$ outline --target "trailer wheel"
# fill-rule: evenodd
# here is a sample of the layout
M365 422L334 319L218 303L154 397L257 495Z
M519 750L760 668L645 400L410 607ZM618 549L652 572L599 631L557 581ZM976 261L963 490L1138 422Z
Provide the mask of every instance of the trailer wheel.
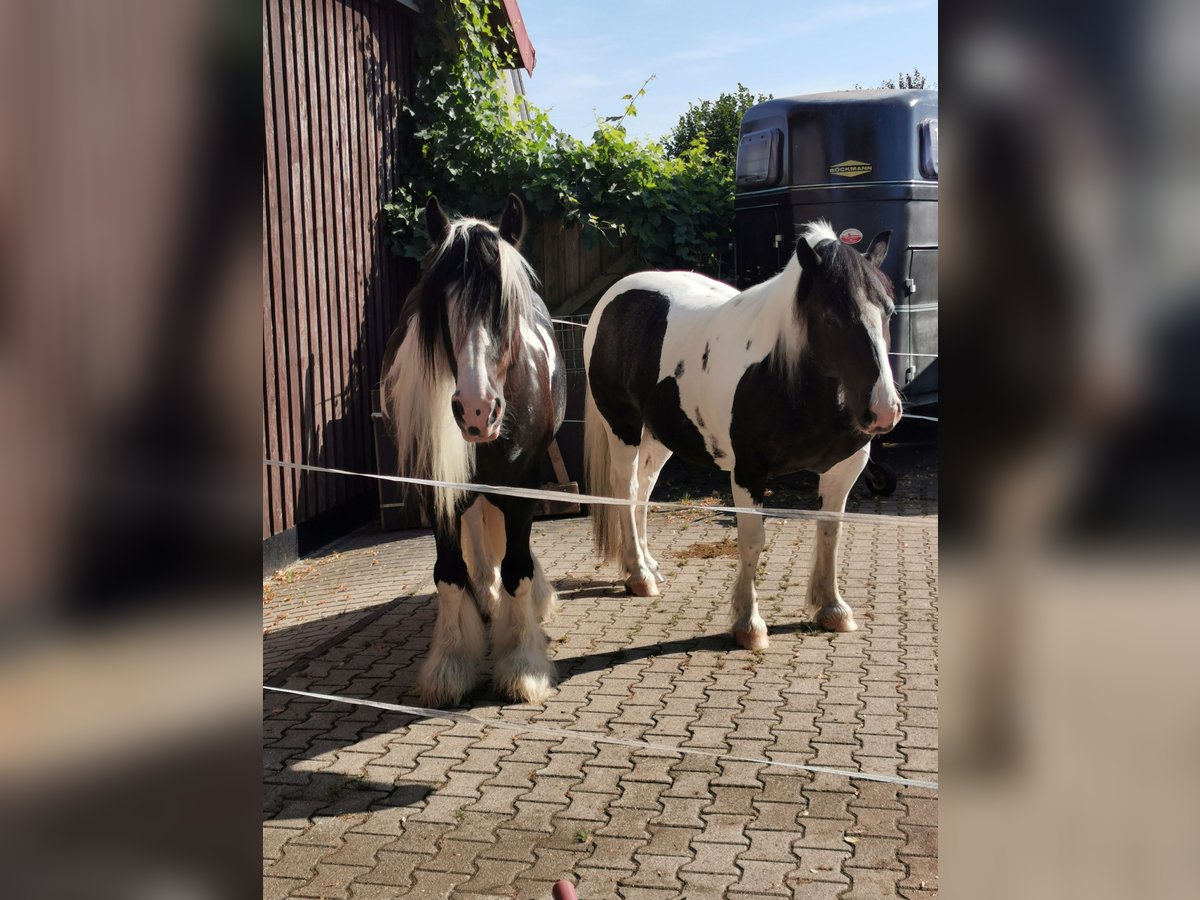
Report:
M864 482L872 496L890 496L895 492L897 485L897 477L895 472L890 466L873 460L869 460L864 473Z

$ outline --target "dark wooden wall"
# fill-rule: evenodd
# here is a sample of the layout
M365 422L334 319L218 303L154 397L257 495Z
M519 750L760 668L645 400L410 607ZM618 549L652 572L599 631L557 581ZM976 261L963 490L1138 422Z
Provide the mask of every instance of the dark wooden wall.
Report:
M581 308L588 309L603 290L635 264L633 239L625 237L611 237L590 250L584 248L581 225L565 226L558 218L550 217L538 224L523 247L523 251L534 266L541 283L541 294L552 312L572 313Z
M398 110L414 84L412 37L416 13L393 0L263 0L263 90L266 148L263 189L264 449L265 457L365 472L374 471L370 393L377 380L382 351L416 271L413 265L390 257L384 246L380 208L405 173L404 150L397 132ZM263 539L333 518L339 510L373 506L376 484L363 479L305 474L269 467L264 470Z

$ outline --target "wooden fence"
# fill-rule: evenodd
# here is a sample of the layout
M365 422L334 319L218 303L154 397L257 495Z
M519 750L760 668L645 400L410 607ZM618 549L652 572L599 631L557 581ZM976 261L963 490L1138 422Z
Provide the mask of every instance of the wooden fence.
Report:
M601 242L592 249L584 249L580 226L564 227L559 219L549 218L537 224L522 250L540 276L542 297L554 314L569 314L589 307L602 291L634 264L632 239L615 237Z
M393 0L263 0L263 91L265 126L263 311L264 315L264 456L359 471L374 471L369 395L377 379L382 351L416 271L412 265L390 257L383 248L380 208L404 173L404 150L397 131L398 108L414 83L412 37L416 14ZM305 474L269 467L264 470L263 536L286 538L284 556L306 551L305 526L313 533L309 546L327 536L333 519L374 506L375 484L361 479Z

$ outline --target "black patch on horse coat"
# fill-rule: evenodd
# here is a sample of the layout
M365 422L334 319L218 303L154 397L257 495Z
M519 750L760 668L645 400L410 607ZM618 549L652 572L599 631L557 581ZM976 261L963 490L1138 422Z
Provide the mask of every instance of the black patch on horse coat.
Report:
M787 474L804 470L823 473L867 444L870 437L857 428L851 415L839 404L837 380L821 375L808 361L802 361L795 381L790 384L781 377L768 359L747 367L735 391L730 430L732 448L735 455L734 480L761 504L767 475Z
M684 361L680 360L677 365L674 371L674 377L677 379L682 378L685 370L684 367Z
M708 342L706 342L705 349L702 358L702 370L707 372L709 354L710 352L710 346Z
M746 343L746 350L750 349L752 343L752 339L748 339Z
M719 468L708 450L704 436L681 409L678 383L674 377L668 377L657 384L643 407L645 421L654 436L681 458L694 464L710 468Z
M711 438L711 455L715 461L723 459L726 455L715 438Z
M639 446L645 418L643 407L657 384L662 346L670 303L667 297L659 292L638 289L621 293L606 306L598 325L592 355L587 365L587 376L597 408L616 436L628 446Z
M706 426L703 418L700 411L699 406L695 410L696 423L699 428L705 428Z

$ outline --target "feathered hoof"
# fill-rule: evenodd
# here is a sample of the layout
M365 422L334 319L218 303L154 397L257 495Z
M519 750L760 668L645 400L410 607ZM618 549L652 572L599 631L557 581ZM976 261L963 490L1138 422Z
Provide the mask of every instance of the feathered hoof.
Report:
M832 632L846 633L856 631L858 626L849 607L843 605L832 607L822 608L815 617L816 624L823 629Z
M458 705L468 693L474 689L477 681L477 669L466 660L458 657L441 656L429 658L422 668L419 679L419 695L423 705L433 708Z
M553 663L542 654L529 648L524 648L498 661L495 668L494 681L497 691L513 701L540 705L554 693L555 672Z
M625 586L628 593L634 596L643 597L650 597L659 596L660 592L653 576L648 578L639 576L634 576L625 581Z
M769 639L765 625L760 627L740 628L734 628L734 636L737 643L742 648L753 651L765 650L769 645Z

